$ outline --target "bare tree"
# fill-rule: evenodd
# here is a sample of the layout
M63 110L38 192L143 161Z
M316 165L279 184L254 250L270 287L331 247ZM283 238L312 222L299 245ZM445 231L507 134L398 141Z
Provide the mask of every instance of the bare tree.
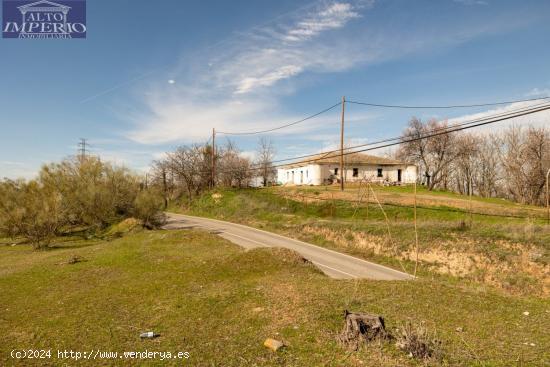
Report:
M232 141L228 140L225 146L221 150L219 162L220 180L222 185L230 187L244 187L248 186L251 176L251 168L250 170L251 163L249 159L242 157L240 152Z
M476 174L476 164L479 154L478 148L482 138L469 134L460 134L456 136L456 157L450 166L451 166L453 186L460 193L470 195L474 182L474 178Z
M157 160L152 162L151 177L151 184L159 188L163 195L164 209L166 209L171 198L173 190L173 180L170 180L171 174L170 165L168 160Z
M500 187L500 182L502 178L501 169L499 159L498 139L495 135L488 135L478 141L476 161L474 162L475 166L474 184L477 190L478 195L485 197L489 197L498 196L501 190Z
M546 171L550 166L549 160L550 152L550 134L547 129L530 127L526 131L518 126L512 127L505 131L500 140L501 144L501 162L506 179L505 184L506 193L514 200L522 203L539 204L543 202L543 190L545 183L545 175Z
M184 195L190 201L212 185L212 146L191 145L178 147L174 152L167 153L165 160L154 162L153 167L154 179L157 187L162 189L166 197L168 192L172 196ZM234 143L228 140L225 146L216 149L216 183L223 186L234 187L246 187L249 183L251 170L250 165L250 160L242 156Z
M399 158L416 163L420 171L423 175L422 180L427 186L431 190L447 179L448 170L449 166L457 156L458 152L456 148L456 134L444 134L433 137L425 138L424 137L437 131L441 131L447 127L447 123L438 121L433 119L425 123L419 119L414 117L410 121L403 135L403 142L397 154Z
M208 186L211 180L209 158L203 146L193 145L191 146L184 146L177 148L175 152L167 153L166 163L183 189L186 193L189 201L195 196Z
M256 163L258 175L262 180L263 186L267 186L275 180L276 173L276 169L273 165L273 160L275 156L276 151L271 140L262 137L259 141L258 146Z

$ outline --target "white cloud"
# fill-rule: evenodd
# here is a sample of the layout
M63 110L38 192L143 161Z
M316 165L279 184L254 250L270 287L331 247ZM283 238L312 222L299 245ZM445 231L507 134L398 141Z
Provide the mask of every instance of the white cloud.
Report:
M32 165L21 162L15 161L0 161L0 180L4 178L16 179L21 178L28 179L32 179L36 178L40 165L41 164Z
M11 161L0 161L0 165L13 166L24 166L24 164L23 162Z
M254 92L264 87L274 86L278 81L288 79L310 70L321 70L330 71L342 69L342 61L334 61L340 59L348 59L348 55L340 54L338 58L333 57L335 49L330 53L325 47L326 39L318 43L314 39L322 34L326 36L328 32L345 27L351 20L360 16L357 10L362 7L348 2L336 2L319 6L314 10L302 15L302 19L294 21L289 24L281 23L273 27L263 29L252 36L246 41L238 45L236 51L227 62L215 62L219 68L217 74L218 86L228 86L233 88L233 93L241 94ZM344 61L345 66L350 64Z
M282 107L281 96L294 93L302 80L301 76L346 71L356 67L403 57L408 54L435 47L452 45L501 30L504 23L508 27L514 26L514 22L505 22L499 17L483 23L461 24L447 24L442 29L418 19L412 26L414 31L401 32L392 25L403 19L395 19L391 22L378 22L375 28L365 23L359 30L347 31L354 21L360 17L374 5L374 1L350 0L323 2L296 13L278 18L268 26L262 27L231 41L224 41L223 47L213 47L193 63L188 57L183 57L181 63L168 75L179 82L168 87L165 82L147 88L147 93L140 92L147 113L124 112L135 123L135 128L125 135L132 140L144 144L160 144L170 142L186 143L207 141L213 127L221 131L245 131L269 129L301 118L308 113L293 113ZM283 134L310 132L322 125L322 121L331 121L335 118L329 114L276 133ZM318 101L319 109L331 104ZM306 136L307 141L315 138Z
M323 142L322 147L318 152L323 152L332 151L340 149L340 145L339 138L332 136L333 137L328 136L327 139ZM344 147L349 149L350 148L369 143L370 139L364 138L352 138L345 139ZM354 149L359 149L358 147Z
M152 157L156 160L163 160L167 158L167 153L165 152L154 152L153 154L152 152Z
M127 134L130 139L143 144L159 144L169 142L205 142L210 136L212 127L220 132L245 132L272 128L301 119L303 116L282 112L278 103L274 100L247 99L242 101L228 100L218 104L202 102L197 102L193 104L165 103L165 101L159 101L150 104L152 116L140 124L137 129ZM318 130L336 122L335 114L328 113L311 120L280 130L274 131L273 134L288 135L303 133L313 130Z
M306 18L298 23L295 27L289 30L283 39L287 41L297 42L307 40L317 35L326 30L335 29L342 27L350 20L354 18L358 18L360 15L355 11L353 6L349 3L335 3L330 5L323 10Z
M149 112L145 114L126 113L135 124L136 128L125 135L132 140L146 144L157 144L169 142L199 142L208 138L212 126L221 131L246 131L271 128L303 117L282 110L278 101L278 93L272 89L283 80L290 80L307 71L323 72L344 70L357 63L358 52L339 52L324 40L315 43L316 36L344 27L350 20L360 16L356 10L365 7L347 2L332 2L318 5L315 10L309 9L291 17L282 19L276 24L258 30L233 42L227 42L223 49L217 51L188 74L188 82L173 84L169 90L162 86L152 86L142 97ZM290 133L309 130L301 125L283 132ZM176 68L183 73L190 68L180 65ZM338 52L340 57L332 57ZM309 129L316 125L312 122ZM288 36L294 37L291 41Z
M238 154L242 157L245 158L246 158L252 161L253 161L256 159L257 153L256 151L243 151Z
M550 88L545 88L541 89L537 88L533 88L532 90L527 93L526 94L527 97L550 97Z
M94 148L91 153L92 155L100 157L102 161L105 161L119 167L125 167L133 169L137 171L144 171L143 167L148 167L151 163L152 160L163 157L163 153L151 149L143 148L139 149L122 147L118 147L114 145L103 147L98 146L94 139Z
M484 0L453 0L454 2L469 6L476 5L488 5L488 2Z
M494 132L514 125L531 125L537 127L541 127L550 125L550 110L543 111L519 117L516 117L491 124L481 126L472 131ZM486 111L472 114L469 114L454 118L448 120L449 124L455 124L473 120L483 119L491 116L504 114L531 106L536 106L545 103L542 101L533 101L529 102L520 102L514 103L501 107L490 109Z
M282 79L286 79L298 74L303 71L303 67L292 65L284 65L273 71L267 73L258 77L247 77L241 80L235 92L237 94L241 94L246 93L258 87L270 86Z

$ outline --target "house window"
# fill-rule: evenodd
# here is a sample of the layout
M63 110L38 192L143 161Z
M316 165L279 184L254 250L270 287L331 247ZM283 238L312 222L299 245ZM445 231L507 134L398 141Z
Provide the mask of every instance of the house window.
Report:
M359 173L358 168L353 168L353 177L358 177Z
M382 168L378 168L377 171L377 177L379 177L379 178L383 177L383 170Z
M338 168L335 168L334 171L334 175L338 175Z

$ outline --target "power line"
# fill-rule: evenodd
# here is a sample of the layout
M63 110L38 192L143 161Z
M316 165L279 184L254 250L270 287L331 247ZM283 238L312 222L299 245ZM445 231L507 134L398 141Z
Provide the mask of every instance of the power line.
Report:
M373 147L352 151L343 152L343 155L347 155L384 148L425 139L458 131L466 130L472 128L502 121L550 109L550 104L539 104L540 107L526 108L520 111L514 111L514 113L509 113L492 116L478 120L486 120L492 117L500 117L497 119L473 124L477 120L462 123L450 128L439 129L433 130L437 132L426 135L409 139L403 139L403 137L392 138L377 142L367 144L363 144L357 147L373 145L398 140L397 142L390 143ZM318 161L323 159L332 158L340 156L339 150L336 150L327 152L320 157L314 159L282 164L274 165L273 168L276 168L292 164L308 163ZM250 168L249 171L253 171L261 168ZM300 157L294 157L293 160L300 159ZM336 153L338 154L328 155L331 153ZM352 147L345 149L354 149ZM316 156L319 154L314 154L312 156Z
M466 121L461 123L454 124L450 126L443 127L431 130L433 132L441 131L450 129L462 126L466 126L475 123L498 117L501 117L520 112L528 110L532 108L544 105L546 102L544 103L537 104L530 106L524 107L509 111L499 113L484 117ZM324 152L304 155L290 158L285 158L272 161L275 163L290 161L311 157L317 156L324 153L326 158L326 154L339 152L339 149ZM389 138L377 141L353 146L344 148L346 150L354 149L372 145L380 144L392 141L401 139L402 136L397 137Z
M550 99L550 95L545 97L507 101L473 104L450 105L430 106L424 106L402 105L376 104L376 103L353 101L351 100L345 101L352 104L363 105L367 106L388 108L411 109L441 109L464 108L485 107L489 106L493 106L523 102L528 102L533 101Z
M232 132L216 131L217 134L232 135L252 135L265 133L275 131L301 123L316 117L329 111L340 105L343 102L339 102L323 110L312 115L306 117L300 120L285 124L278 127L273 128L264 130L257 131L243 132Z
M549 97L545 97L526 99L506 101L495 102L475 104L446 105L442 106L423 106L401 105L379 104L367 102L362 102L350 100L347 100L343 103L347 103L367 106L388 108L411 109L441 109L464 108L484 107L493 106L516 103L537 101L550 99L550 95ZM319 112L297 121L285 124L274 128L262 130L246 132L231 132L217 131L218 134L231 135L253 135L271 132L295 125L304 122L329 111L342 104L342 102L339 102Z
M495 114L481 118L475 119L452 125L432 130L431 134L426 135L410 139L406 139L402 136L385 139L370 143L357 145L343 149L347 151L342 154L347 155L374 150L429 138L450 133L469 129L506 120L517 117L521 117L530 114L543 111L550 109L550 104L545 102L509 111ZM340 149L321 153L309 154L296 157L280 159L271 162L274 163L292 161L296 162L287 163L274 165L273 168L281 167L290 164L297 164L309 162L315 162L323 159L332 158L340 156ZM316 116L329 110L343 103L340 102L324 110L299 121L294 122L294 124ZM247 171L259 170L261 167L250 167ZM300 161L295 160L316 157L318 158ZM362 149L350 151L352 149L362 148L363 147L370 147ZM535 100L542 100L548 98L532 99ZM223 173L230 171L217 171ZM339 153L335 155L331 153Z
M534 113L544 111L550 109L550 104L531 111L526 111L516 115L512 116L507 116L491 121L483 122L471 125L461 127L447 131L440 132L410 139L406 139L396 142L378 146L349 152L345 152L344 155L348 155L362 152L384 148L425 139L450 133L465 130L498 122L506 120L517 117L520 117ZM304 161L307 162L316 161L315 159L310 161ZM331 158L330 156L325 158ZM334 157L339 155L335 155Z
M355 147L375 146L351 151L344 152L343 155L347 155L369 151L412 142L442 135L465 130L494 123L543 111L550 109L550 103L544 103L536 106L525 108L511 112L500 114L466 122L450 127L439 129L435 129L433 133L408 139L402 136L394 138L387 139L377 142L367 144L363 144ZM283 164L273 165L273 169L291 164L312 163L324 159L338 157L340 156L340 150L333 150L325 153L321 156L314 159L293 162ZM253 171L261 169L260 166L256 168L249 168L248 171ZM232 171L217 171L220 173L230 172ZM302 157L295 157L291 160L299 159ZM347 150L356 148L354 147L346 148ZM307 156L317 156L320 154L315 154ZM381 144L386 142L388 144ZM337 153L331 155L331 153Z

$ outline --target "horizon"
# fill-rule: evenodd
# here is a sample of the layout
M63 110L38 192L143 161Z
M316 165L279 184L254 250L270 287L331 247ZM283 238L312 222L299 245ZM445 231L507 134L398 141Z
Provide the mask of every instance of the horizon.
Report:
M148 2L87 1L87 39L46 40L1 39L1 100L0 177L30 178L37 174L42 164L58 161L77 152L79 138L84 137L91 143L91 154L140 172L146 172L151 162L177 146L208 141L213 129L237 132L269 129L302 119L345 99L378 104L423 105L475 104L550 96L550 49L543 47L550 31L548 1L514 1L453 0L434 2L365 1L261 2L181 2L165 0L158 11L151 11ZM346 145L357 145L400 135L411 117L455 121L476 118L532 104L525 102L493 107L440 110L404 110L346 104ZM265 135L273 140L279 159L330 150L339 142L340 112L337 108L309 121ZM514 124L548 126L548 111L492 126L490 132ZM259 136L235 136L231 138L246 156L253 157ZM223 145L225 138L220 135L216 141Z

